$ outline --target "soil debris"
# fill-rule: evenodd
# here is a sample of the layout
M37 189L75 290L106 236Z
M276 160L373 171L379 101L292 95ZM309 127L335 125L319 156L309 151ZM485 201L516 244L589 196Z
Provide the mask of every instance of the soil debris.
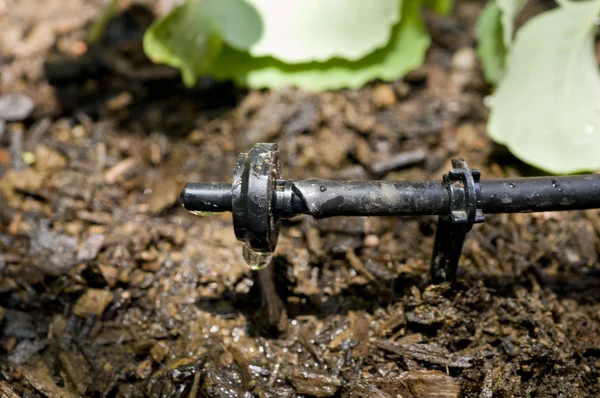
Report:
M5 382L4 381L0 381L0 393L3 397L8 398L20 398L20 396L14 391L12 387Z
M311 372L300 370L295 370L290 377L290 381L298 393L318 397L330 397L335 395L341 385L341 381L325 374L320 374L315 372Z
M370 165L370 169L373 174L379 176L384 175L392 171L424 162L426 159L426 153L420 149L416 150L397 154L390 158L379 161Z
M439 371L411 371L411 372L402 372L396 380L376 380L375 383L381 386L382 390L393 396L399 394L404 397L443 398L454 398L459 396L460 388L455 379Z
M443 349L432 344L400 344L390 341L376 341L375 344L379 347L388 351L395 353L404 357L408 357L416 360L428 362L432 364L441 365L449 367L466 368L472 366L471 362L471 358L464 356L457 356L451 355Z
M21 367L20 370L23 376L32 387L40 393L50 398L67 398L76 397L76 395L58 386L53 379L49 369L48 368L41 359L38 358L33 364Z
M0 93L0 243L0 396L180 397L185 396L245 397L428 397L599 396L600 276L598 265L600 218L598 210L535 214L491 215L468 234L456 284L429 285L429 264L436 217L337 217L320 221L301 217L283 221L277 249L268 268L254 273L244 263L228 214L194 218L176 204L180 190L186 181L230 181L237 155L259 140L278 143L285 178L439 180L459 155L489 178L531 174L507 155L498 156L485 133L487 94L474 51L474 23L484 3L458 0L450 17L426 16L433 40L424 65L396 82L374 82L361 89L311 94L297 89L245 90L207 80L192 89L183 86L176 70L154 66L143 53L142 37L157 8L170 6L125 1L96 44L86 45L86 25L100 13L105 1L9 0L0 19Z
M74 354L68 351L64 351L59 353L58 357L60 362L60 365L66 376L70 384L74 387L74 391L80 396L85 396L88 388L92 383L92 374L84 356L80 354Z
M95 315L99 317L103 314L107 306L113 299L113 294L109 291L97 289L88 289L77 301L73 309L73 313L76 315L84 318L90 315Z
M32 356L47 347L47 340L23 340L18 343L14 349L10 350L11 352L10 356L7 358L8 362L16 365L20 365L24 364L29 361Z

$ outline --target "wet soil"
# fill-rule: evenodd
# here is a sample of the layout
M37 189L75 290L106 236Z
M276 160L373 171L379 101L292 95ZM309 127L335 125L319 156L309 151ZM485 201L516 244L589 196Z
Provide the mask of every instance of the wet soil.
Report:
M186 181L230 181L236 156L261 140L279 143L285 178L380 179L438 179L449 170L451 158L461 156L488 178L536 174L490 142L485 133L487 88L475 56L473 27L481 2L459 2L452 17L427 17L434 40L425 65L394 83L374 83L362 89L316 94L298 90L250 91L206 80L194 89L183 88L176 72L147 62L139 43L144 28L169 1L126 4L98 44L85 45L86 29L98 15L102 1L0 0L0 221L0 395L4 397L214 397L494 397L533 396L591 397L600 395L600 213L596 210L561 213L494 215L468 233L456 284L430 285L428 271L436 217L339 218L319 221L301 217L285 221L272 265L262 272L253 272L244 264L229 214L198 218L177 206L179 192Z

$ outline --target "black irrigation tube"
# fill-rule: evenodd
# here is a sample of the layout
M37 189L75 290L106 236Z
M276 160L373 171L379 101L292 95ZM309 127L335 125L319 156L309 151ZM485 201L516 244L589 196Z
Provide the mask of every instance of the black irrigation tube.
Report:
M458 262L466 234L474 224L484 222L484 214L557 211L600 208L600 175L593 174L569 176L481 180L479 171L470 169L463 159L454 160L452 170L440 181L338 181L315 179L297 181L281 180L277 146L273 144L257 144L246 154L240 154L234 172L233 184L221 183L188 183L182 191L180 201L185 209L195 212L217 212L232 211L236 237L255 252L272 252L277 242L279 219L305 213L319 219L336 216L396 216L439 215L431 266L431 275L434 283L455 279Z

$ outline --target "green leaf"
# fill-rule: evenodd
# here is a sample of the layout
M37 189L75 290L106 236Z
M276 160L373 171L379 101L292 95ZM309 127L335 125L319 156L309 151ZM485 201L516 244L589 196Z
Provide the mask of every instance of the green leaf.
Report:
M261 17L255 8L245 0L201 0L197 5L204 15L212 19L216 24L222 36L225 43L234 48L240 50L246 50L258 42L263 33L263 25Z
M527 2L527 0L496 0L498 6L502 13L503 38L504 44L506 48L510 48L512 41L513 34L514 30L514 23L517 16Z
M446 15L450 14L453 8L454 2L453 0L425 0L424 3L426 7L431 9L437 13L442 15Z
M210 72L217 79L232 79L239 85L259 88L266 87L273 88L285 86L294 86L317 91L345 88L359 88L369 81L376 79L391 81L399 78L422 64L425 53L430 44L430 39L420 14L421 1L408 0L403 2L401 22L394 27L389 41L386 46L373 52L357 61L351 61L336 59L324 62L314 62L292 65L287 64L270 57L253 58L248 54L225 46L221 55L215 62Z
M500 81L505 72L505 63L507 52L503 39L503 28L501 22L501 11L496 2L489 2L481 13L476 25L476 35L478 39L477 51L482 64L484 75L486 80L491 83L496 84Z
M188 1L182 5L173 9L170 13L154 22L145 33L143 43L144 51L153 62L166 64L180 69L184 83L188 86L194 86L197 80L197 76L207 71L222 49L222 39L216 23L202 11L201 3Z
M336 57L351 60L357 60L379 48L384 47L389 40L392 28L400 19L400 0L380 0L374 1L352 0L249 0L261 16L264 28L263 34L258 42L251 46L249 53L256 57L272 57L287 63L323 62Z
M184 4L173 9L170 13L154 22L145 33L143 43L145 52L155 63L163 63L180 69L184 83L188 86L194 86L198 76L205 73L220 53L224 41L233 48L245 50L258 41L262 33L262 23L259 15L255 9L244 0L205 0L199 1L187 0Z
M552 173L570 173L600 169L600 77L593 47L595 27L594 22L600 11L600 1L571 2L561 1L562 7L543 13L533 18L518 32L512 48L506 76L501 82L492 100L492 111L488 126L489 133L493 139L506 145L521 160Z

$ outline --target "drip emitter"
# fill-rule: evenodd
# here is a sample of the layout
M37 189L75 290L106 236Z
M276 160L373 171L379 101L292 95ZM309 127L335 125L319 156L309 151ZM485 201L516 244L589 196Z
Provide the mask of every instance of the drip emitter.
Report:
M600 208L600 175L593 174L555 177L535 177L481 180L479 171L470 168L463 159L453 160L451 170L439 181L343 181L316 179L296 181L282 179L277 145L270 143L258 143L247 153L240 153L235 167L232 184L193 182L187 183L181 194L180 201L185 209L198 214L232 211L235 235L244 245L244 258L258 268L266 265L276 246L279 232L280 219L305 214L318 218L338 216L404 216L439 215L431 262L431 276L434 283L455 280L457 267L465 237L474 224L483 222L486 214L574 210Z

